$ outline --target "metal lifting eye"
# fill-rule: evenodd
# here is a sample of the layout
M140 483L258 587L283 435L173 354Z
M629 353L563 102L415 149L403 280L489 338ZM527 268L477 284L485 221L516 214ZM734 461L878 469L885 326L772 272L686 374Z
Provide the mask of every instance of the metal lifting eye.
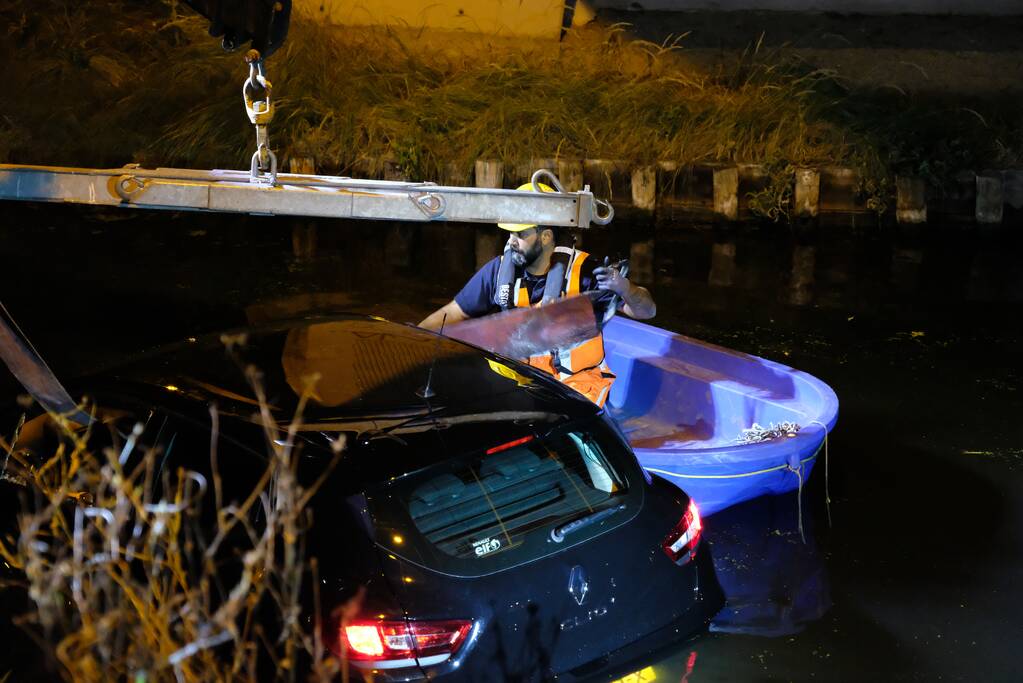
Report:
M446 208L446 203L445 199L442 195L428 192L410 192L409 195L419 209L429 218L434 219L442 216Z
M145 189L145 181L131 175L125 175L118 178L114 184L114 188L119 197L124 201L131 201L132 197L138 194Z
M591 221L595 224L600 225L607 225L613 220L614 214L614 210L610 202L593 197ZM564 188L555 174L546 169L538 169L532 175L530 181L535 191L540 191L538 183L543 179L548 180L558 193L565 193ZM588 186L584 189L589 190Z
M592 221L599 225L606 225L610 223L614 216L614 210L609 201L594 198L593 202ZM600 209L602 206L607 211L601 215Z
M549 180L557 192L562 193L566 192L556 175L547 169L537 169L532 175L530 181L535 191L541 191L537 189L540 178L545 177Z

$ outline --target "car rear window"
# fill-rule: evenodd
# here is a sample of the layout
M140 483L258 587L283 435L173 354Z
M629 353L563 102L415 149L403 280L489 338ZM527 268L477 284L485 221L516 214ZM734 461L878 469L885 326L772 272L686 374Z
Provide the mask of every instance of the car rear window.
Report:
M476 576L500 570L547 555L586 540L632 517L641 488L629 486L638 466L617 435L598 419L582 426L563 428L545 436L529 435L487 445L473 452L395 481L368 500L377 525L377 541L396 554L423 566L458 575ZM580 520L584 523L565 528L569 524Z

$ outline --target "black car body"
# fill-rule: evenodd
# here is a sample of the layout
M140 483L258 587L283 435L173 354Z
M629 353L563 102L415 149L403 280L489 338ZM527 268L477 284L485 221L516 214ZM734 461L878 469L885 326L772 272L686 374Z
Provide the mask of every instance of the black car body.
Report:
M192 340L142 356L71 386L73 396L86 391L101 405L146 418L145 439L164 448L170 465L197 466L188 460L208 453L211 403L219 410L221 472L240 492L257 481L260 469L252 464L265 442L252 389L237 361L260 369L260 385L282 434L293 420L302 392L313 387L301 416L302 474L317 478L338 439L346 439L342 457L314 498L308 551L319 559L323 611L360 595L360 613L344 622L326 619L327 641L358 672L372 672L373 680L575 680L606 672L704 628L723 602L707 548L699 545L699 515L682 491L642 470L613 420L586 399L527 366L423 330L366 317L342 316L298 321L238 334Z

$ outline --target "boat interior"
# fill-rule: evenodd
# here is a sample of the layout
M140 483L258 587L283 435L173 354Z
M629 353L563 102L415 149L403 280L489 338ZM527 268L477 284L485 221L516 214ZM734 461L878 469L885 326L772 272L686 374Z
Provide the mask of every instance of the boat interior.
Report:
M609 398L611 410L635 448L683 450L700 449L734 448L743 432L756 424L767 428L771 423L793 422L803 427L816 420L823 421L828 396L811 376L758 357L730 350L619 317L614 319L604 330L607 363L617 377Z

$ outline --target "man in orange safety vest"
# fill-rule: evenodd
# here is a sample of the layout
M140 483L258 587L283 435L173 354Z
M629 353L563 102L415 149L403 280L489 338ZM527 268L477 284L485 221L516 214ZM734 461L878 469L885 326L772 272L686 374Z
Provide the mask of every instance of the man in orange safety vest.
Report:
M455 298L420 322L420 327L436 331L444 324L450 324L517 307L538 306L564 296L575 296L587 291L607 293L594 299L595 313L602 318L604 310L616 296L621 297L620 310L630 317L647 320L656 314L656 305L648 290L631 282L615 268L595 263L586 252L557 245L557 230L551 227L527 224L497 224L510 234L503 254L491 260L472 276ZM554 349L550 353L529 358L528 363L550 373L600 406L604 406L615 377L606 364L602 335L597 336L565 349ZM533 192L533 184L527 183L517 189ZM551 192L551 187L539 183L540 191Z

